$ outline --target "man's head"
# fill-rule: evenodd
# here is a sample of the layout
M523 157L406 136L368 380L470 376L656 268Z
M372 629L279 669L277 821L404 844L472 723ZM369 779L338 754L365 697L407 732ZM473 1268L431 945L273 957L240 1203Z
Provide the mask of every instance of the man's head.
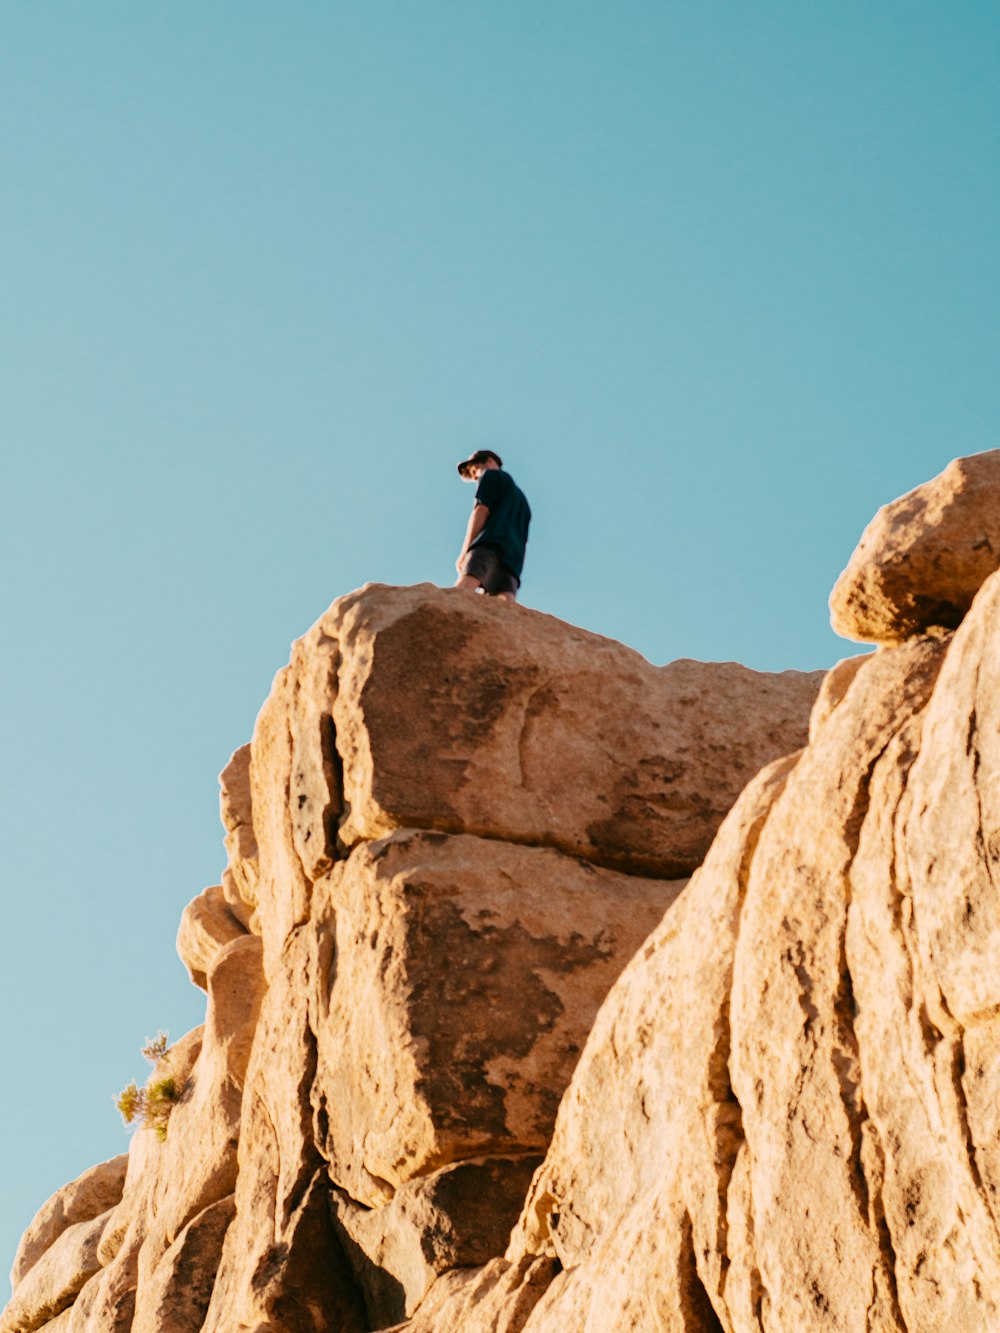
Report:
M487 469L502 469L502 459L490 449L476 450L469 458L457 464L457 469L463 480L478 482Z

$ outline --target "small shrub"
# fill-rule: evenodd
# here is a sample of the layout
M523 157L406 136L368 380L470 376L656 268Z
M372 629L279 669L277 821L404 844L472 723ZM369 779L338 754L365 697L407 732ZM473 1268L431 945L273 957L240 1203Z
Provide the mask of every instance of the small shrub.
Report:
M149 1082L141 1089L133 1079L114 1100L125 1125L140 1124L153 1129L159 1139L165 1141L170 1113L180 1094L174 1077ZM157 1063L169 1049L167 1032L160 1031L155 1039L148 1039L142 1050L143 1056L152 1063Z
M115 1104L126 1125L142 1118L144 1111L145 1091L139 1089L134 1079L118 1095L115 1099Z
M147 1038L145 1045L141 1049L141 1053L148 1062L155 1065L167 1052L170 1048L168 1033L161 1029L154 1040Z
M145 1112L144 1119L147 1126L153 1128L160 1140L165 1140L170 1113L179 1094L173 1077L156 1082L146 1087Z

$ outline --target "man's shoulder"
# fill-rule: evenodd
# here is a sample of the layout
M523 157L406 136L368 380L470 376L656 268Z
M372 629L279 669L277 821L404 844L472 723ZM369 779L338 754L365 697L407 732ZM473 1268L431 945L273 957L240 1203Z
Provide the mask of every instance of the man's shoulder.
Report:
M523 491L509 474L504 474L508 483L508 493L512 492L517 494L524 503L527 504L527 500Z
M483 474L478 484L476 494L478 499L495 497L506 492L513 483L510 477L500 469L488 469Z

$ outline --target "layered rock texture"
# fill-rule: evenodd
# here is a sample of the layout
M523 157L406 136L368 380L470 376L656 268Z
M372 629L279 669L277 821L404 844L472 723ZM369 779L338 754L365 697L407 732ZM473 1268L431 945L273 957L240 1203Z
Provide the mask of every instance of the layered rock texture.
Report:
M1000 1329L1000 598L1000 573L983 558L978 525L1000 483L1000 454L962 461L876 519L839 584L855 630L886 645L823 673L762 675L732 664L649 664L628 649L525 609L432 588L369 587L336 603L294 648L245 746L222 773L227 872L185 910L177 947L193 981L207 991L206 1023L165 1054L152 1078L176 1091L165 1136L140 1128L127 1156L94 1168L43 1205L20 1245L0 1333L209 1330L473 1333L980 1331Z

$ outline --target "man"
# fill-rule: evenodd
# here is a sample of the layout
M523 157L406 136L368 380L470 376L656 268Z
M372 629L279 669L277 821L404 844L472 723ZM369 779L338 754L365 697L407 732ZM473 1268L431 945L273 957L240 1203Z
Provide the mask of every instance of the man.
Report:
M502 459L491 450L479 450L457 465L462 480L477 482L475 502L456 567L459 575L455 586L470 592L482 592L506 601L515 601L520 584L531 513L526 498L509 475L502 470Z

